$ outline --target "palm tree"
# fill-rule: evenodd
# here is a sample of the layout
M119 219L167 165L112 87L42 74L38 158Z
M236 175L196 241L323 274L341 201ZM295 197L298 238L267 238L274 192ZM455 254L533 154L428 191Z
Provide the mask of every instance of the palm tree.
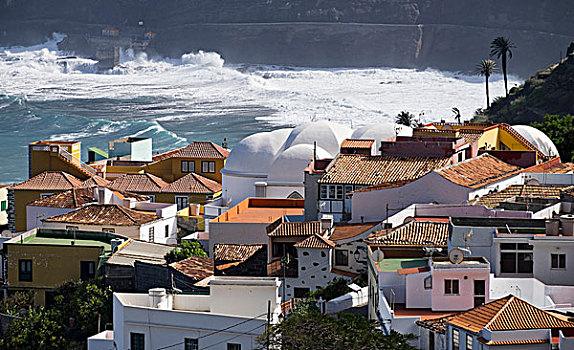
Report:
M414 115L408 112L404 111L401 111L395 118L395 123L411 127L416 125L414 124L416 124Z
M497 71L496 63L493 60L489 59L483 59L476 67L476 72L481 75L485 77L486 88L486 92L487 108L491 107L490 106L489 97L489 86L488 84L489 78L493 73Z
M451 111L453 112L454 116L454 118L457 122L459 125L461 122L461 115L460 111L457 107L453 107Z
M506 96L508 96L507 79L507 55L509 60L512 58L512 53L511 49L516 47L508 38L500 36L496 38L492 41L490 45L491 51L490 53L491 57L495 57L501 59L501 62L504 79L505 88Z

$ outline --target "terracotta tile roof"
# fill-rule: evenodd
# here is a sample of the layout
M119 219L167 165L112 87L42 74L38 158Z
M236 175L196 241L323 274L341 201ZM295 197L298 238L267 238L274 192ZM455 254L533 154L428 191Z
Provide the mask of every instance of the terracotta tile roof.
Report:
M302 241L295 244L294 246L298 248L307 248L326 249L330 249L334 247L335 243L317 234L314 234Z
M249 245L241 244L215 244L214 249L214 257L216 261L244 261L248 259L265 246L260 244Z
M414 274L418 273L427 272L431 270L430 266L425 266L423 267L417 267L401 269L397 270L397 274L400 275Z
M491 193L476 199L468 201L471 205L483 205L491 209L497 207L499 203L514 197L544 198L547 199L559 199L562 192L574 188L574 186L562 185L512 185L500 191Z
M154 162L170 158L196 158L215 159L226 158L231 152L212 142L195 141L184 147L164 152L153 156L152 159Z
M89 187L97 186L100 187L106 187L109 185L110 181L102 178L102 177L96 175L86 180L82 183L82 186Z
M446 179L454 183L465 187L474 188L480 188L490 183L498 181L520 173L522 169L521 168L504 162L495 157L488 154L483 154L479 156L444 168L436 171L440 175Z
M187 276L193 278L197 280L201 280L210 276L214 275L214 261L212 258L204 257L199 257L195 256L170 264L170 266Z
M379 222L370 222L368 223L361 223L353 224L343 223L339 223L334 226L331 234L329 238L331 241L335 241L348 239L356 237L362 234L371 229L375 226L379 224Z
M528 173L553 173L560 174L572 172L574 169L574 163L561 163L559 156L554 158L547 161L537 164L523 170L523 172Z
M378 231L372 234L369 238L369 244L391 246L447 246L447 242L449 235L449 222L444 222L411 221L392 229L383 231Z
M169 184L164 180L154 175L147 173L142 173L140 174L126 174L122 176L111 182L108 186L108 188L115 190L131 192L150 192L152 193L157 192L161 192L161 190Z
M94 189L90 187L91 188L76 188L47 197L38 199L27 204L27 206L47 207L68 208L77 208L96 201L94 194Z
M98 225L123 226L137 226L159 220L162 218L152 214L143 213L114 204L92 204L62 215L47 218L42 220L44 222L54 222L75 224Z
M540 309L517 297L510 295L505 297L477 307L470 310L447 318L446 322L469 331L476 333L485 328L491 331L506 331L532 329L574 328L574 323L563 320L545 311Z
M309 236L313 234L318 234L322 233L321 222L319 221L292 222L281 222L278 224L274 225L277 221L267 227L267 232L270 237L289 236Z
M373 139L346 139L341 143L341 148L364 148L371 149L375 140Z
M221 191L222 185L219 183L195 173L189 173L181 178L169 184L161 189L161 192L172 193L188 193L211 194Z
M53 171L46 171L22 182L9 187L9 189L26 190L68 190L82 185L82 180L79 179L65 172Z
M378 156L358 155L346 155L340 154L328 168L325 174L319 181L319 183L332 184L346 184L369 185L375 185L387 183L394 183L404 181L412 181L425 175L435 169L441 168L449 164L450 158L405 157Z
M538 344L550 343L550 339L529 339L515 340L493 341L488 341L485 339L481 337L480 336L477 340L486 345L493 346L514 345Z
M482 135L484 134L484 130L468 129L460 129L459 132L460 137L464 138L467 143L472 144L479 140Z
M358 276L359 276L359 274L353 272L341 270L333 268L331 269L331 273L332 273L347 277L354 278Z
M134 193L121 191L114 190L112 191L118 198L122 199L127 198L133 198L137 201L145 201L150 199L151 198L147 196Z
M498 124L499 127L515 137L515 139L521 143L522 145L531 150L536 152L539 158L547 158L545 154L540 150L532 143L523 136L508 124L504 123L500 123L502 124Z

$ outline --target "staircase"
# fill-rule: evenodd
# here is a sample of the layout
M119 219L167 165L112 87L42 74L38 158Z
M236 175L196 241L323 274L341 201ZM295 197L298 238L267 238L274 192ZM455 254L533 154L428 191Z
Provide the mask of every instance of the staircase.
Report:
M58 146L58 156L63 160L68 163L72 165L79 171L89 177L97 175L96 170L87 164L83 162L79 159L63 149Z

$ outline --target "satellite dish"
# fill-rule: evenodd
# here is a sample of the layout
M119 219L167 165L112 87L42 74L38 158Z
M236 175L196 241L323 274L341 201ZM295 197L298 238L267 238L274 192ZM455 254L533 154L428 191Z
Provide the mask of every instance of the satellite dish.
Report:
M373 260L378 263L380 263L384 258L384 252L378 249L373 252Z
M464 259L464 251L458 248L454 248L448 254L450 262L454 264L458 264L461 263Z
M2 230L1 237L12 237L12 232L9 230L4 230L3 232Z

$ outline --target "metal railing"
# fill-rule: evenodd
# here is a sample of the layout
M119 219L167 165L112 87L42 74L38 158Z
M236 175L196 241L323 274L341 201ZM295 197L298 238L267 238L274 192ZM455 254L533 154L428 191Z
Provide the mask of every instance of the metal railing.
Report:
M95 169L85 163L65 150L59 147L58 150L58 154L70 162L76 165L85 171L93 176L95 176L97 173Z

